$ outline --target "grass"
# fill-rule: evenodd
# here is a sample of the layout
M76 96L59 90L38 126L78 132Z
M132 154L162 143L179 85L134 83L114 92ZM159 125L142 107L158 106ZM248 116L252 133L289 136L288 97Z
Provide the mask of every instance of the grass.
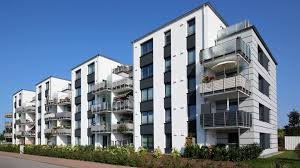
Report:
M296 152L294 151L284 151L284 152L278 155L273 156L268 158L261 158L253 160L245 161L245 163L251 167L256 168L271 168L276 167L277 164L279 167L288 168L299 168L300 166L300 159Z

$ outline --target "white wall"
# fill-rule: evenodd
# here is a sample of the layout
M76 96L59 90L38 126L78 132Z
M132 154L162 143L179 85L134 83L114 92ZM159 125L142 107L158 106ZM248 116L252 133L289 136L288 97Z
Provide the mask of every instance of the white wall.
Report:
M285 149L288 150L295 150L295 148L296 148L299 143L300 145L300 136L285 136Z

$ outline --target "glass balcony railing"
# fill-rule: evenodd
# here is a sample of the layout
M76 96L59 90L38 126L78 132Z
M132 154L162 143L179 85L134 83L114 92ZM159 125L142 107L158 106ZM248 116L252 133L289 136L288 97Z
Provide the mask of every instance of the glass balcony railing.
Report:
M91 131L94 132L101 132L106 133L107 132L111 132L111 126L108 124L102 124L100 125L92 125L91 127Z
M56 113L46 113L44 117L46 121L47 120L70 120L71 118L71 112L60 112Z
M250 128L252 125L252 114L248 112L240 111L236 111L238 112L229 112L211 113L207 113L201 114L201 118L200 121L203 128L239 128L237 127L246 128Z
M33 105L31 106L23 106L16 109L16 113L35 113L35 106Z
M246 20L244 21L243 21L239 23L232 25L226 28L222 29L217 32L217 38L220 39L221 39L230 35L246 28L251 26L250 22Z
M133 100L127 99L123 100L115 100L113 103L113 111L116 112L126 112L133 111Z
M7 112L9 113L5 113L5 118L12 118L13 117L13 113L11 112Z
M99 104L93 105L92 104L91 108L92 113L98 113L105 112L109 112L111 111L111 107L109 103L108 102L104 102Z
M5 127L8 128L12 127L12 122L5 122Z
M102 81L102 82L95 84L92 89L92 93L97 94L99 94L105 91L111 91L111 84L110 84L106 81Z
M69 128L47 128L49 129L45 129L44 132L46 134L62 135L71 135L71 129Z
M222 57L226 55L233 54L235 53L236 54L238 53L247 60L250 61L251 53L250 46L246 43L240 38L237 38L218 44L215 46L205 49L201 51L201 62L204 63L208 61L213 61L214 59Z
M123 73L127 73L128 74L131 70L132 72L132 66L126 65L120 65L122 66L118 66L118 67L113 69L113 73L116 74Z
M124 78L124 79L119 80L112 83L112 90L115 92L123 92L128 90L132 90L133 88L133 82L132 80L128 78Z
M133 123L122 123L118 124L113 124L112 126L112 130L113 132L122 133L126 133L133 132L134 127Z

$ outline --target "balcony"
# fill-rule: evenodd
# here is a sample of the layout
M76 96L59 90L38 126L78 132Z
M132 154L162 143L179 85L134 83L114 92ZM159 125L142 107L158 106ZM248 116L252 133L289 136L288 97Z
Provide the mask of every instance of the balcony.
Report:
M44 117L46 121L53 120L71 120L71 112L59 112L57 113L46 113Z
M201 56L200 60L204 67L213 69L218 67L219 65L223 65L226 63L237 64L237 56L241 56L246 62L250 62L251 53L250 46L246 43L240 38L236 38L236 39L231 40L218 44L215 46L205 49L201 51Z
M111 131L111 126L108 124L102 124L100 125L92 125L91 127L91 131L94 133L110 133Z
M133 123L119 123L121 124L116 124L112 125L112 130L113 132L122 134L123 133L133 133L134 127Z
M124 92L128 91L133 90L133 82L132 80L128 78L124 78L124 79L119 80L112 83L112 88L113 92L117 93Z
M46 105L49 106L64 105L70 105L71 103L71 101L70 96L66 96L62 97L64 96L60 97L56 96L55 98L47 100L47 101Z
M4 137L8 138L12 138L12 133L4 133Z
M95 84L92 90L93 95L94 94L98 94L107 93L111 91L111 84L110 84L106 81L105 81Z
M218 40L226 37L230 35L246 28L251 26L251 23L249 21L245 20L246 21L243 21L239 23L232 25L224 29L222 29L217 32L217 36Z
M44 117L45 121L54 120L55 118L55 113L45 113Z
M33 105L31 106L23 106L16 109L16 113L35 113L35 106Z
M35 120L31 120L25 119L27 120L23 119L19 119L14 122L18 125L34 125L35 124Z
M126 65L120 65L122 66L118 66L118 67L113 69L113 73L116 74L124 73L129 74L132 70L132 66Z
M108 102L104 102L96 105L92 105L91 108L91 112L94 114L100 113L104 113L111 112L111 107L109 103Z
M250 92L250 81L241 75L237 75L237 76L230 77L221 79L213 80L206 83L201 82L203 83L202 84L200 88L200 92L202 96L213 96L225 93L231 93L235 91L240 91L246 95L244 96L249 96Z
M61 135L71 135L71 129L69 128L60 128L59 127L55 128L45 129L44 132L46 134Z
M133 112L133 100L127 99L123 100L115 100L113 103L113 112L119 112L117 113L128 112Z
M35 137L35 131L27 131L23 132L23 135L27 137Z
M5 128L11 128L12 126L12 122L5 122Z
M13 117L13 113L11 112L7 112L9 113L5 113L5 118L12 118Z
M249 129L252 125L252 114L248 112L240 111L236 111L238 112L225 112L211 113L207 113L201 114L201 120L200 118L201 126L205 129L213 129L240 128L245 128Z
M71 104L71 100L70 97L66 97L62 98L59 98L57 104L58 105L70 105Z

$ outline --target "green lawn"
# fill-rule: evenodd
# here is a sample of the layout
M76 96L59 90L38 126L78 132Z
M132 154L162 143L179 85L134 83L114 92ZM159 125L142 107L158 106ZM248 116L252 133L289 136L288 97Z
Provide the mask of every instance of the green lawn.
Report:
M247 161L245 161L245 163L254 168L275 168L276 162L279 164L276 164L281 166L279 167L288 168L300 168L300 159L296 152L294 151L284 151L284 152L278 155L267 158L261 158L253 160Z

